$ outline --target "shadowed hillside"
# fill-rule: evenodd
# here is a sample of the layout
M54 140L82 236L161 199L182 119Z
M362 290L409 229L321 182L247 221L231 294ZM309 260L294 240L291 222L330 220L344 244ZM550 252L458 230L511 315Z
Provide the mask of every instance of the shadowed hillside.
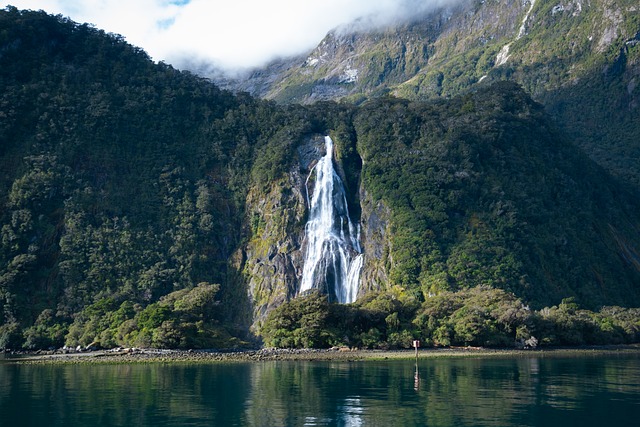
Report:
M328 133L335 141L335 166L343 181L349 209L360 224L364 259L359 295L364 304L380 292L395 292L416 304L428 304L435 295L481 287L506 290L536 308L553 305L569 297L590 310L605 305L637 306L640 302L638 199L572 145L519 85L502 82L447 101L412 101L383 98L356 105L321 102L311 106L281 105L221 90L208 80L151 61L144 51L126 44L121 37L43 13L6 8L0 16L0 347L38 348L77 344L212 348L241 346L251 339L250 326L259 329L271 311L297 295L305 250L306 194L313 182L307 178L321 154L316 145Z

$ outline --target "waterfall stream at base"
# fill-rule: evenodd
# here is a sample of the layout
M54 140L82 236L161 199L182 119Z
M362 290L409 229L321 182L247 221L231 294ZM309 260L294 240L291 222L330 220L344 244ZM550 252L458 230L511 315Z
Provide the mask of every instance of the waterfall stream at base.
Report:
M332 300L333 296L340 303L349 303L355 301L357 295L361 269L363 264L363 257L359 242L359 226L355 227L349 216L344 186L333 165L333 141L326 135L325 140L326 154L322 157L311 171L307 183L315 170L315 185L311 200L308 199L309 217L305 230L306 250L302 279L299 292L301 294L312 289L319 289L326 292Z

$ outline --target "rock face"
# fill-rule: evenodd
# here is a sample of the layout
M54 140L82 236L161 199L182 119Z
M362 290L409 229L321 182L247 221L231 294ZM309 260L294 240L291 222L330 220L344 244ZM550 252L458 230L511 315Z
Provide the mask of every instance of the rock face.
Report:
M382 289L389 283L387 272L391 262L390 255L390 237L391 233L390 226L390 211L383 201L373 201L366 189L361 186L360 191L361 209L362 213L361 220L361 244L365 255L363 269L361 273L360 288L360 293Z
M323 154L323 140L319 135L308 140L297 149L298 160L284 177L275 182L267 184L266 188L253 188L247 196L247 217L250 239L244 249L244 260L242 270L248 282L249 295L253 305L253 314L254 324L261 322L269 311L297 294L299 282L302 272L304 257L301 251L307 211L307 193L305 183L308 172Z
M248 283L249 295L253 305L254 326L259 326L270 310L299 294L305 257L304 250L305 226L308 215L308 199L313 192L313 180L308 178L314 166L325 153L323 136L315 135L302 143L296 150L297 161L283 178L265 188L253 188L247 198L247 217L250 239L245 246L238 261ZM387 273L389 263L390 211L382 201L373 201L365 189L360 187L359 196L351 199L360 201L359 212L361 231L361 243L364 256L364 264L360 277L359 296L369 291L384 288L388 282ZM337 161L336 168L340 174L344 174L342 165Z
M222 86L249 91L255 95L279 101L308 103L320 100L346 98L357 100L390 92L412 99L454 95L488 78L504 76L501 72L491 75L493 69L511 62L511 78L528 87L537 95L567 83L579 71L588 71L588 64L599 56L629 45L640 29L632 23L640 10L633 0L595 0L587 2L580 0L463 0L416 16L410 21L374 30L364 29L356 23L332 30L309 54L287 59L279 59L263 69L255 70L237 81L218 80ZM556 79L540 79L541 73L549 72L549 67L561 70ZM502 62L499 53L506 50L508 54Z

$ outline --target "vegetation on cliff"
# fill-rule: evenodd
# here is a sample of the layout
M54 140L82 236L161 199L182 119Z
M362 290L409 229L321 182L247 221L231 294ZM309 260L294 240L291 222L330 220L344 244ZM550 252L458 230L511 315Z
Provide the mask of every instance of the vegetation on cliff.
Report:
M22 345L22 331L39 321L69 326L77 321L87 307L109 300L105 314L127 302L138 312L171 292L192 288L200 282L221 284L217 297L225 324L235 334L246 334L249 312L238 272L229 267L229 259L242 241L244 195L250 182L272 179L286 159L284 147L302 133L311 131L297 114L254 99L223 92L202 78L151 62L144 52L131 46L119 36L38 12L21 12L9 7L0 13L1 76L0 159L0 212L2 236L0 255L0 347ZM275 135L284 128L289 135Z
M389 94L411 100L448 99L500 80L516 81L537 101L541 103L560 125L590 157L615 175L635 185L640 185L640 167L636 160L640 155L640 127L637 119L640 102L640 13L636 0L524 0L462 0L444 5L406 22L376 30L364 31L358 26L346 27L330 32L306 58L295 58L274 69L259 70L246 81L238 85L256 90L256 94L285 103L345 99L357 103ZM497 58L507 45L507 54Z
M502 82L468 96L458 97L448 102L424 103L399 100L374 100L361 107L354 120L360 154L363 159L362 184L373 197L381 199L391 210L394 228L388 262L391 283L411 289L418 283L424 296L447 290L487 285L514 292L537 308L569 296L576 296L586 307L595 308L604 302L635 306L640 304L637 294L640 272L632 260L637 255L604 257L610 250L638 238L638 205L632 194L588 160L555 129L540 107L513 83Z
M455 329L459 308L431 322L433 306L443 299L475 299L478 286L517 307L520 300L541 312L568 297L627 332L637 317L634 310L611 309L625 318L624 322L603 306L640 306L638 199L589 160L556 130L542 110L518 85L503 83L445 102L413 102L387 98L367 102L359 107L329 102L307 106L284 106L220 90L211 82L161 63L155 65L143 51L127 44L122 37L40 12L22 12L10 7L0 12L0 348L35 348L68 345L187 347L224 347L241 345L250 339L255 306L271 306L283 295L265 293L253 301L247 288L254 264L280 279L270 263L278 253L301 251L293 239L278 249L250 250L277 221L278 233L303 233L303 222L259 210L269 205L290 213L290 172L300 173L298 148L312 136L331 133L336 142L336 168L343 177L354 217L373 218L357 203L363 195L388 208L390 227L380 258L366 261L384 269L389 283L377 283L379 293L364 294L354 306L331 306L317 298L307 313L308 300L295 300L276 309L274 318L259 326L268 341L287 346L322 346L335 343L366 346L403 346L410 333L443 345L447 319L454 316L450 344L469 334ZM346 321L358 326L358 334L344 339L340 328ZM278 195L278 204L254 202ZM624 331L622 342L634 335Z

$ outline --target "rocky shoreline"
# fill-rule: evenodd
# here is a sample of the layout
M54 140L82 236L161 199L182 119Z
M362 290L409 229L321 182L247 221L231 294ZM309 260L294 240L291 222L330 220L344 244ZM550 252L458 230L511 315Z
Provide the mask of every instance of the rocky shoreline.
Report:
M298 361L351 361L368 360L411 359L415 358L415 350L364 350L343 348L321 349L282 349L266 348L251 350L225 351L205 350L182 350L118 348L109 350L75 351L63 350L32 352L10 352L0 353L0 363L29 364L68 363L76 364L117 363L201 363L226 362ZM494 349L472 347L438 348L421 349L418 353L418 358L467 357L495 357L568 356L591 354L603 354L640 353L640 345L622 345L566 348L550 348L530 350Z

